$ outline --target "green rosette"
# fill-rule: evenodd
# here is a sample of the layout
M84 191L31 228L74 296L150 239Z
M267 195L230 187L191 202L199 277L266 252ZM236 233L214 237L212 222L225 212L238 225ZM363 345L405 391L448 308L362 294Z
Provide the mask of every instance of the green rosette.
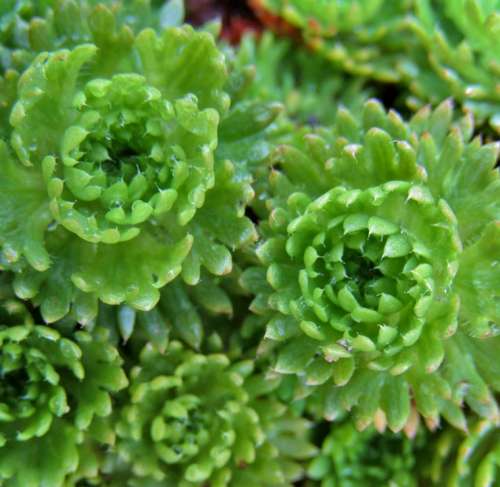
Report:
M407 100L409 107L416 108L430 102L436 106L450 95L459 101L465 110L471 111L480 122L487 122L498 133L499 94L498 83L500 60L497 47L499 43L499 5L497 1L479 0L454 0L443 3L421 0L415 2L365 1L344 2L336 1L292 0L253 0L252 4L258 13L271 14L285 21L298 31L306 43L322 57L349 73L387 83L398 82L408 86L412 94Z
M335 0L252 0L251 4L258 15L261 11L265 22L268 13L283 20L297 30L307 45L321 57L327 60L337 68L356 76L372 78L382 82L400 82L405 72L405 63L411 46L416 45L416 40L407 29L405 17L411 11L412 1L393 2L382 0L358 0L350 2Z
M66 338L55 330L44 326L27 324L0 327L0 415L1 419L0 436L0 482L7 487L38 487L42 485L63 486L67 478L84 464L94 463L98 460L87 446L93 441L97 444L112 444L115 435L106 419L112 412L112 395L127 385L127 379L121 367L121 360L116 349L107 343L107 335L97 331L92 336L85 332L76 332L72 338Z
M20 79L16 103L10 116L12 128L10 147L2 143L2 159L0 237L4 267L16 270L15 291L20 298L33 300L47 322L57 321L71 310L77 321L88 322L96 317L98 300L111 304L125 303L139 310L149 311L159 300L159 290L181 273L185 282L191 285L198 283L202 267L216 275L226 274L232 270L231 251L254 238L255 230L243 210L254 194L248 181L237 179L235 167L228 159L213 159L218 140L218 123L228 104L228 96L222 91L227 77L225 61L209 34L196 32L187 27L166 29L160 37L151 30L145 30L132 39L128 55L116 64L101 63L104 54L95 45L85 44L72 49L40 54ZM207 73L201 79L197 72Z
M332 419L351 408L359 428L368 425L376 414L383 414L392 430L401 430L410 418L412 397L418 410L434 428L441 415L461 429L466 427L461 407L464 401L479 415L494 418L499 412L492 392L498 390L493 356L498 343L498 285L500 277L496 263L499 257L498 220L500 207L496 196L500 181L495 165L498 147L494 144L482 146L478 139L470 140L472 129L468 118L453 123L450 103L445 103L433 112L425 108L407 124L394 112L386 113L376 101L369 101L358 118L341 109L335 127L304 136L299 133L295 144L278 147L274 161L277 167L270 176L269 220L260 226L262 240L255 251L262 265L245 270L241 283L256 295L251 307L266 329L260 352L274 357L273 372L284 377L285 387L293 389L296 398L311 395L312 411Z
M500 129L500 86L498 80L500 76L500 55L497 50L500 40L500 3L496 1L474 0L456 0L440 3L432 2L428 0L420 0L416 2L414 15L408 24L423 46L424 53L417 51L415 58L408 64L413 64L410 88L417 98L409 101L413 104L428 102L436 104L450 95L459 102L465 110L471 111L479 122L486 122L498 133Z
M225 355L220 353L204 355L186 349L180 342L171 341L164 355L155 351L151 345L146 345L140 355L139 364L132 369L129 402L123 408L117 431L119 438L117 449L120 457L130 465L134 476L129 485L154 485L191 487L209 484L215 486L288 486L303 474L296 460L306 458L314 453L314 448L307 441L308 421L290 416L286 407L270 397L270 392L276 385L276 381L270 382L252 374L253 365L250 360L231 363Z
M417 487L418 483L418 465L420 451L425 449L424 432L420 433L416 438L410 439L399 433L377 432L373 427L361 432L356 429L352 422L348 421L329 424L329 433L323 441L320 454L310 462L307 473L310 480L306 485L311 487L315 486L328 487L363 487L367 485L383 485L398 487Z

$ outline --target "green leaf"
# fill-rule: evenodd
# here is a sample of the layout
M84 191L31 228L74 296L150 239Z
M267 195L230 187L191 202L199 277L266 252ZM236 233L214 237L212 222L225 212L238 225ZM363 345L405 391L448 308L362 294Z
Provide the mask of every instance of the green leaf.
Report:
M402 378L392 378L387 381L382 390L381 405L386 415L388 424L392 431L396 432L401 430L405 425L408 419L410 412L410 404L409 389L407 383Z
M39 271L45 271L50 265L50 258L45 246L44 235L47 227L52 220L40 176L34 170L16 164L10 156L4 142L0 142L0 154L2 174L0 181L0 243L3 255L7 263L15 264L23 255L28 260L29 264Z
M274 367L276 371L284 374L299 373L306 367L314 355L317 347L316 342L309 339L305 339L295 338L282 349L278 356L276 363Z

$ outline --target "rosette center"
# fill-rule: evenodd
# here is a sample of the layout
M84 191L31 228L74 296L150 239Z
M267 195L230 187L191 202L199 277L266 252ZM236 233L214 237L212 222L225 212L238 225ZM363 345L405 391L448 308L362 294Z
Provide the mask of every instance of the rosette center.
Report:
M197 455L200 451L210 440L210 433L207 428L209 422L206 413L201 410L199 397L191 395L182 395L175 399L166 401L161 413L152 422L151 435L159 455L167 463L182 463Z
M51 208L55 218L68 229L87 241L113 243L129 240L138 235L146 221L156 222L176 205L175 212L182 225L194 216L196 208L202 205L206 190L212 186L214 178L211 152L213 148L205 144L214 137L218 120L217 112L209 110L199 111L196 96L189 95L170 103L159 90L149 85L144 77L136 74L119 74L110 79L95 79L88 82L73 97L73 115L63 134L58 158L50 154L43 161L44 175L48 184L48 192L52 199Z
M295 298L290 300L289 309L307 335L319 340L344 344L348 350L379 351L387 355L393 355L414 344L421 335L428 313L450 272L450 267L445 261L433 260L429 252L430 241L426 233L429 228L435 227L435 236L447 246L452 245L448 228L438 221L444 217L436 207L408 200L412 195L412 188L406 183L395 182L392 186L357 193L338 188L313 201L296 196L291 201L292 205L303 205L299 215L290 222L287 229L286 251L297 272ZM277 289L282 281L274 276L290 273L292 268L272 265L268 277Z

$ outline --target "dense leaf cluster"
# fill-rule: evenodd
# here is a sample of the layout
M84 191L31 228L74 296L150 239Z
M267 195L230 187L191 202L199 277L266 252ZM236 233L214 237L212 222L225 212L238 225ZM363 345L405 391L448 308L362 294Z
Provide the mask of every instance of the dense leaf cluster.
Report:
M222 39L238 39L215 21L195 28L182 22L189 6L180 0L7 0L0 5L0 487L230 487L495 486L500 480L500 361L500 175L498 169L500 3L489 0L415 1L357 0L250 0L264 32L247 34L236 47Z

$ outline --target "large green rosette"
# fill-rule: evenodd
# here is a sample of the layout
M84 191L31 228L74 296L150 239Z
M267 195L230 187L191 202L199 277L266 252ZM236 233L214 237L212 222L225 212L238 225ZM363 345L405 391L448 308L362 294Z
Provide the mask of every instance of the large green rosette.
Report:
M296 397L311 396L312 410L331 419L351 408L359 427L366 427L376 414L383 414L391 429L400 431L409 420L412 400L432 428L438 424L441 415L460 428L466 428L461 406L465 400L477 414L492 418L499 415L493 392L498 390L495 361L499 317L498 220L500 209L497 193L500 181L495 165L498 147L494 144L482 146L479 139L471 140L472 128L469 117L453 123L451 105L447 102L433 112L424 108L407 124L394 112L386 113L377 102L369 101L359 118L340 110L335 127L304 136L299 132L295 144L284 145L277 150L270 179L269 220L261 226L262 240L255 251L262 265L245 270L241 283L257 295L250 307L265 326L265 336L259 351L274 357L273 372L284 377L284 388L293 389Z
M159 289L181 273L185 282L192 285L199 281L202 267L216 275L227 274L232 268L231 251L254 237L253 225L244 215L245 204L254 195L247 181L236 179L233 164L227 160L213 160L218 138L218 123L229 102L222 88L226 81L226 66L210 35L184 27L167 29L160 37L151 30L144 30L133 41L128 55L108 73L110 65L100 66L101 51L89 43L72 49L40 54L20 79L16 103L10 116L12 131L10 148L2 142L2 160L0 234L3 266L16 270L15 290L19 297L33 299L47 322L55 321L72 310L78 321L87 322L96 316L98 299L109 304L126 303L140 310L150 310L159 299Z

